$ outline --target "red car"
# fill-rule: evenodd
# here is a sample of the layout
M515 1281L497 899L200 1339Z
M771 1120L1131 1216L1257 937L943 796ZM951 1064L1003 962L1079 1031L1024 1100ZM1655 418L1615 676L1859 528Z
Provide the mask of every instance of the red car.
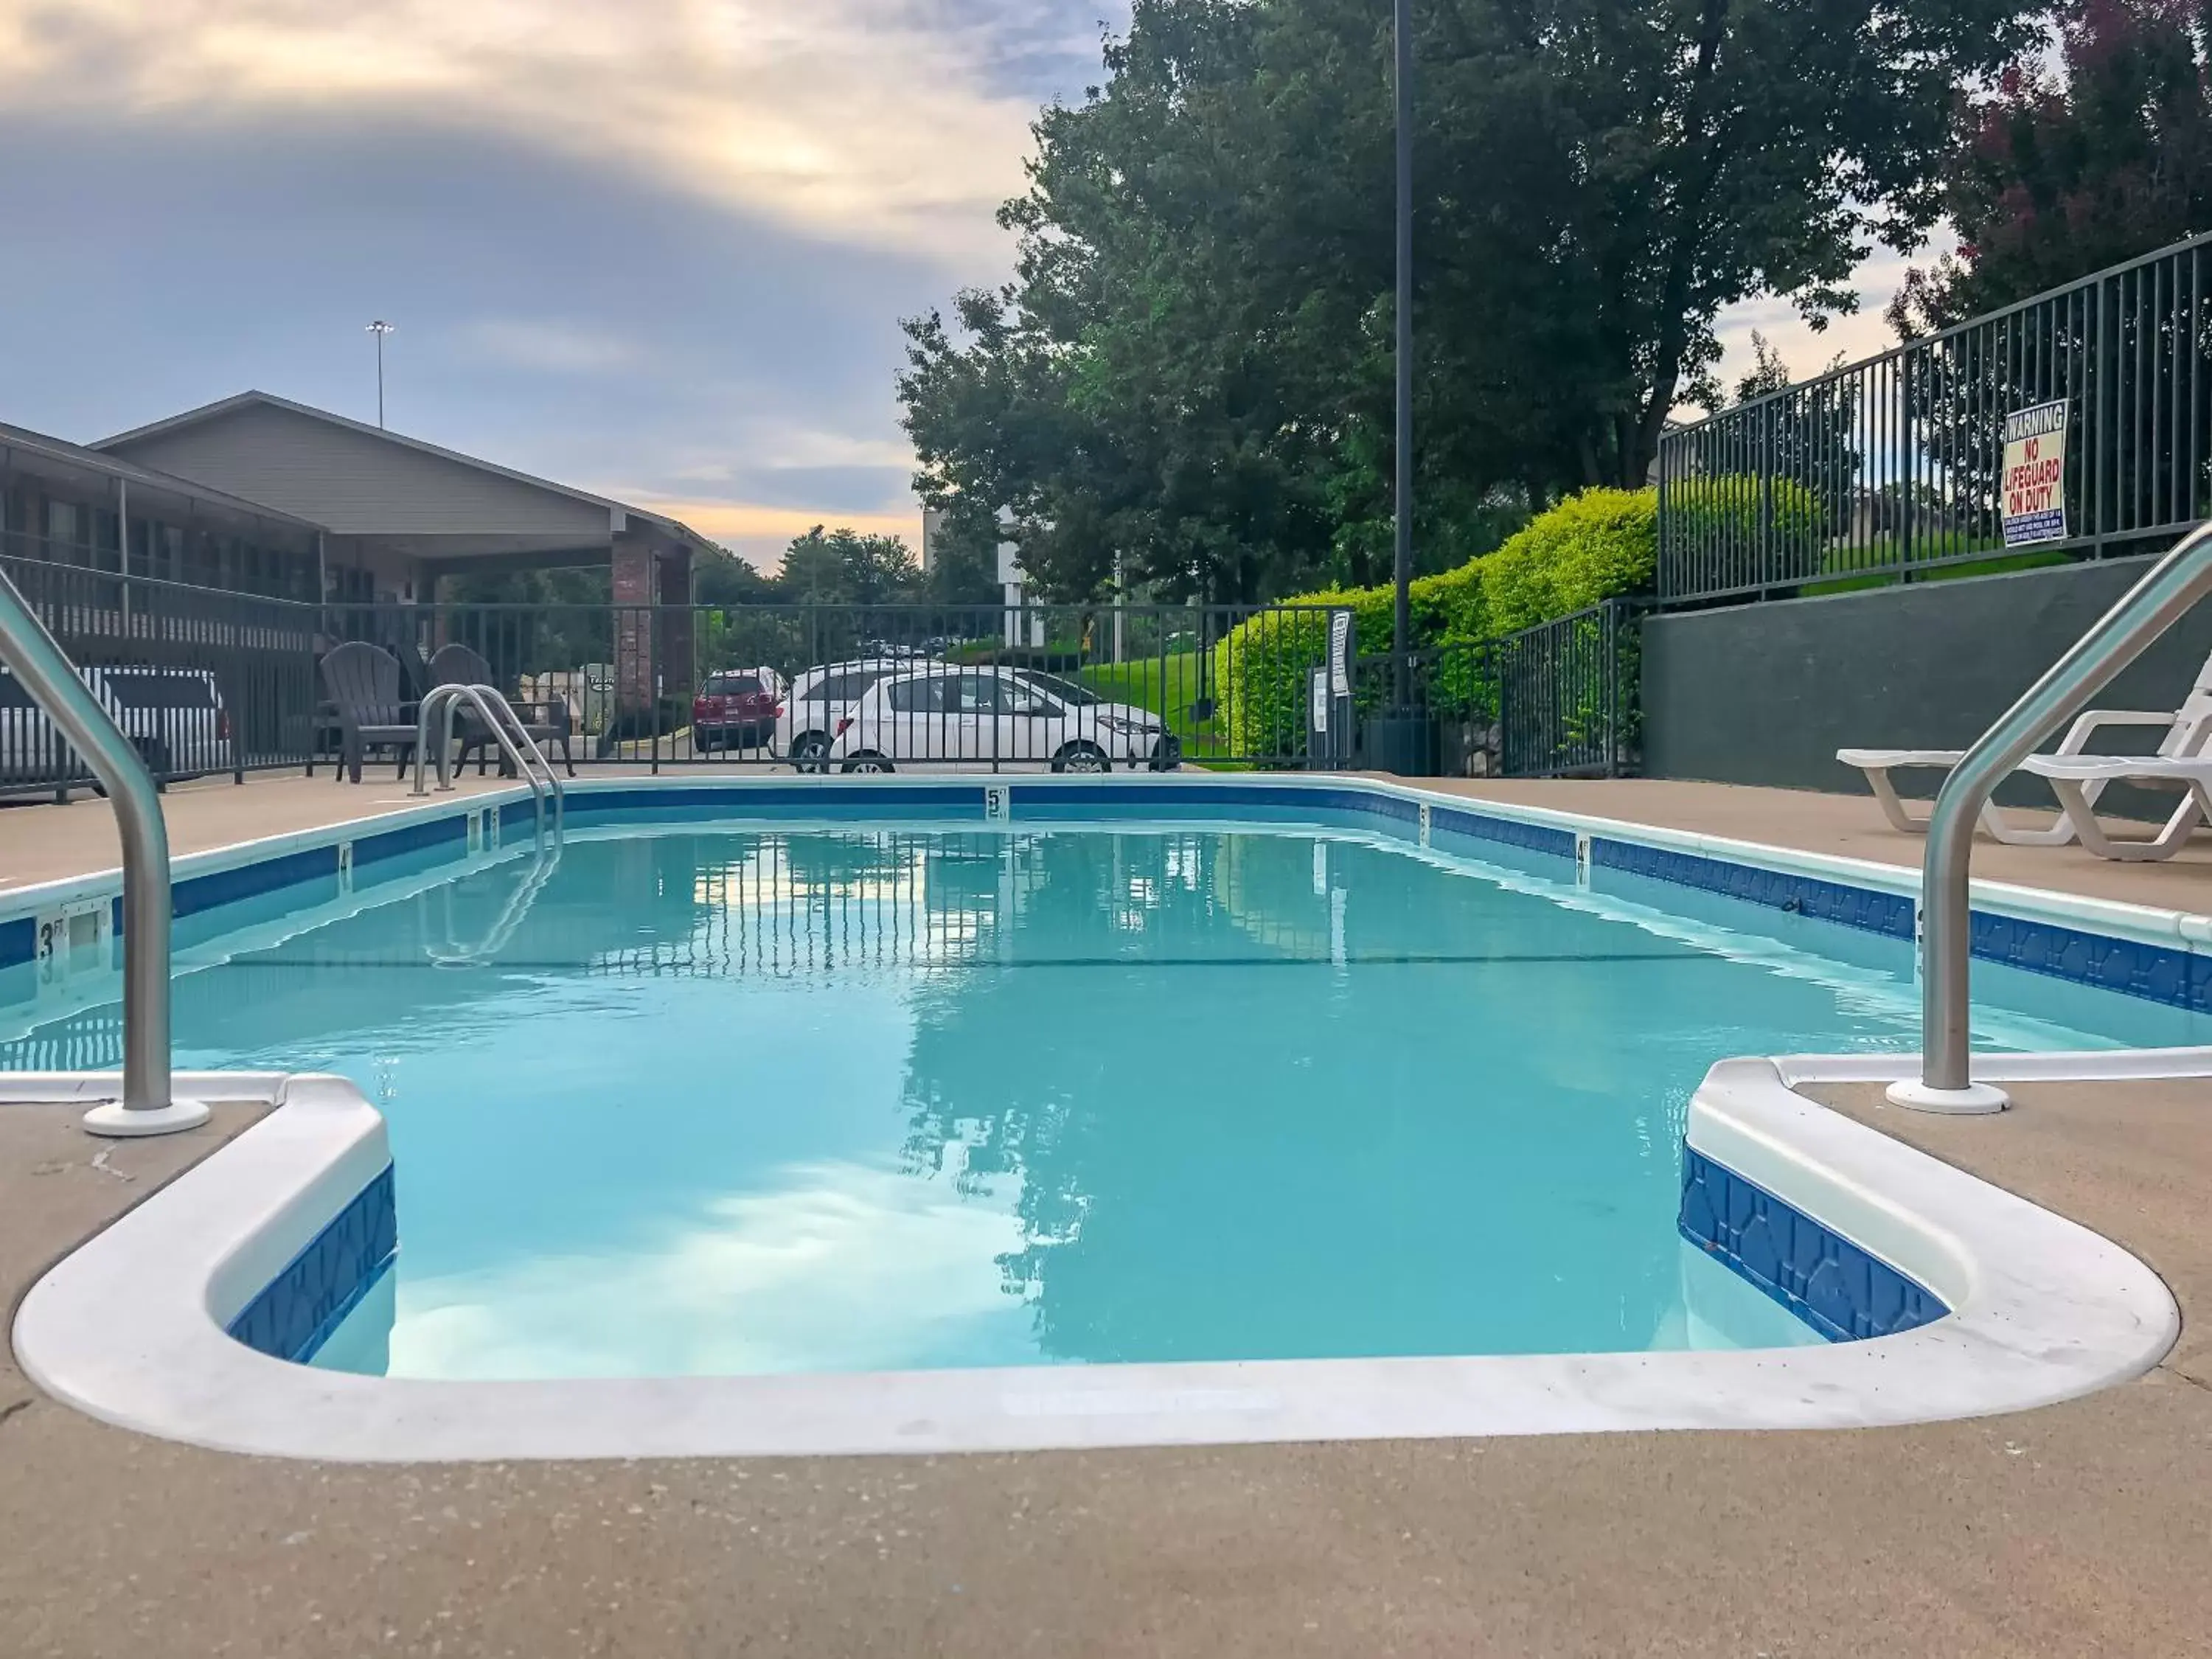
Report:
M781 677L772 668L720 671L709 677L693 702L692 739L696 751L758 747L768 743L775 732L785 688Z

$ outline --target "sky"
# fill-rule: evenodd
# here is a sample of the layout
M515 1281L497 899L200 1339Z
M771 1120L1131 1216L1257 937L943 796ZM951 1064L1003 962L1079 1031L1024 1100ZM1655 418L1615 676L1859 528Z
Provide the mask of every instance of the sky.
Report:
M0 419L86 442L252 387L368 420L376 416L373 317L397 325L386 344L386 418L409 434L678 516L767 568L793 536L821 521L919 538L910 453L897 422L898 320L1006 275L1012 250L993 210L1020 188L1036 109L1096 82L1100 32L1127 23L1127 0L0 0ZM1835 351L1885 345L1878 314L1903 265L1870 269L1867 313L1815 338L1777 305L1728 319L1732 361L1760 325L1802 372Z

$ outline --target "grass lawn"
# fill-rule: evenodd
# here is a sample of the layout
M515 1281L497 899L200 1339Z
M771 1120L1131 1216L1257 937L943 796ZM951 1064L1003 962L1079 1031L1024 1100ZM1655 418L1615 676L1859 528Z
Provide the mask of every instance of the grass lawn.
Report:
M1215 720L1194 721L1190 712L1201 690L1200 659L1194 651L1132 659L1119 664L1100 663L1082 669L1074 678L1103 696L1161 714L1170 730L1182 741L1186 760L1206 763L1228 748L1227 738L1217 730ZM1225 769L1226 763L1211 762L1214 769Z
M2070 562L2070 556L2062 551L2031 549L2014 553L2003 551L1999 543L1988 558L1966 558L1958 562L1928 568L1915 562L1910 568L1914 583L1945 580L2041 568ZM1803 583L1797 590L1801 597L1861 591L1897 584L1901 578L1893 569L1862 574L1843 574ZM1842 559L1879 564L1895 557L1894 545L1885 542L1862 549L1829 550L1823 558L1827 568L1838 568ZM1954 556L1980 550L1968 545L1944 550Z

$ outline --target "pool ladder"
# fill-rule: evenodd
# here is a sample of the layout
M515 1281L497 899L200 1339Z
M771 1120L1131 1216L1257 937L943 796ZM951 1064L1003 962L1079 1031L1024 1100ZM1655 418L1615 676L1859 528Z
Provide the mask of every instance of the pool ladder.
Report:
M426 796L426 761L432 750L433 726L442 714L442 729L435 750L439 793L453 790L452 755L459 713L465 704L473 710L532 792L537 835L543 836L547 826L547 802L551 800L556 833L565 824L565 791L558 773L500 690L486 684L450 684L433 687L419 707L413 795Z

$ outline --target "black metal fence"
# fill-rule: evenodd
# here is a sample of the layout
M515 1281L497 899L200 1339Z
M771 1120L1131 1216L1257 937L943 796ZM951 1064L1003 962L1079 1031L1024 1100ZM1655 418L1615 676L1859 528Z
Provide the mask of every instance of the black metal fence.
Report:
M332 636L371 640L397 655L411 680L443 643L463 642L483 655L502 691L531 702L563 698L591 758L660 767L781 765L808 744L835 745L839 763L857 757L858 738L840 742L836 722L850 717L887 744L896 737L884 698L865 695L896 667L933 664L939 682L918 695L951 700L927 710L896 710L913 738L911 755L884 751L890 760L1024 763L1056 758L1035 752L1042 731L973 723L1013 694L986 690L983 681L1005 670L1072 709L1135 709L1152 714L1188 758L1235 764L1302 763L1304 732L1294 707L1279 718L1231 722L1225 700L1260 663L1322 658L1327 612L1295 606L812 605L646 605L423 604L330 607Z
M1812 592L2160 550L2212 512L2212 333L2206 319L2212 236L2184 243L1747 404L1664 436L1661 450L1657 598L1668 605ZM2008 476L2006 434L2010 417L2018 445Z
M161 780L301 765L313 751L318 611L313 605L139 578L40 560L0 556L0 568L58 640ZM12 677L0 668L0 793L59 791L89 781L89 770Z
M45 560L0 557L4 568L165 778L333 763L339 731L316 666L332 644L368 640L397 659L403 700L420 699L441 647L466 645L517 706L563 704L577 762L664 768L1147 768L1192 763L1229 768L1300 768L1310 764L1309 678L1327 660L1331 611L1304 606L623 605L464 603L310 605L174 584ZM1443 770L1531 775L1618 770L1626 762L1632 695L1622 676L1618 606L1607 606L1509 638L1416 653L1415 701L1437 714ZM63 791L88 782L87 769L11 680L0 673L0 793ZM1357 699L1364 711L1388 693L1363 662Z
M1639 759L1639 605L1611 599L1583 611L1499 638L1446 644L1413 653L1410 706L1431 716L1437 744L1434 769L1443 776L1612 777L1633 774ZM1364 711L1379 710L1394 700L1395 663L1388 655L1363 659L1358 665L1358 701Z

